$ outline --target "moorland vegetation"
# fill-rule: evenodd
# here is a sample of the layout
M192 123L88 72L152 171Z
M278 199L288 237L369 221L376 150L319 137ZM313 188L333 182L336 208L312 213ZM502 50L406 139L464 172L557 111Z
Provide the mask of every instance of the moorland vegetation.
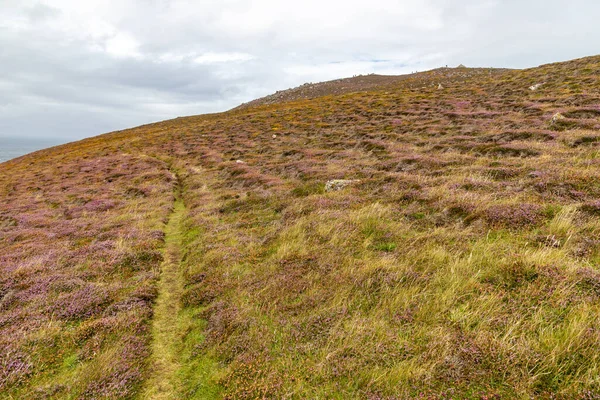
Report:
M600 391L600 56L522 70L447 68L353 85L360 77L318 86L315 96L307 95L308 87L258 101L224 113L181 118L109 134L37 152L0 165L0 397L12 399L171 398L339 398L387 399L420 398L598 398ZM350 181L338 190L326 190L327 182L336 179Z

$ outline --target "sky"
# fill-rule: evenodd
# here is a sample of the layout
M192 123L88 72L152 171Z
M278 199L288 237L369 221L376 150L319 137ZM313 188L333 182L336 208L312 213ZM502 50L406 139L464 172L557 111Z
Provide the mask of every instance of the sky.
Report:
M597 21L600 5L597 0L572 0L568 2L552 0L306 0L295 2L268 0L0 0L0 137L9 137L75 140L146 123L184 116L224 111L256 98L308 82L317 82L368 73L400 74L462 64L469 66L526 68L600 53L600 25Z

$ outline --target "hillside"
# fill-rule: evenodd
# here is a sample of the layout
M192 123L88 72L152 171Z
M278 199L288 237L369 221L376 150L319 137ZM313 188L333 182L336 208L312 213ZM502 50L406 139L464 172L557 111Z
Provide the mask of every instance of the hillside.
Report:
M588 399L600 397L600 218L600 60L598 56L524 70L445 69L396 78L375 78L361 86L322 85L318 97L292 92L219 114L187 117L113 133L45 150L0 165L0 399L190 398L273 399L535 398Z
M241 110L256 106L274 104L292 101L312 99L324 96L363 92L392 85L401 82L405 88L421 88L425 86L438 86L442 81L446 82L450 81L455 82L464 81L483 74L491 74L498 75L508 71L507 69L484 68L441 68L425 72L394 76L390 76L371 74L316 83L306 83L298 87L278 92L243 104L233 110Z

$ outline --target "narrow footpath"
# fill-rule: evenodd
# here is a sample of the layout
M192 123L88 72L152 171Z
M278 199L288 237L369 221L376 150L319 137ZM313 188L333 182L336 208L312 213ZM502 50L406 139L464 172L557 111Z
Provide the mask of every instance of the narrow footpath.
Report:
M150 370L151 375L146 382L141 398L146 399L177 399L176 375L179 368L177 347L181 338L179 332L180 325L178 319L180 311L180 299L184 289L183 279L180 266L182 239L182 223L185 217L186 211L185 205L181 199L177 199L174 205L174 210L165 229L165 245L164 260L161 266L161 273L158 285L158 295L154 309L154 316L152 324L152 352Z

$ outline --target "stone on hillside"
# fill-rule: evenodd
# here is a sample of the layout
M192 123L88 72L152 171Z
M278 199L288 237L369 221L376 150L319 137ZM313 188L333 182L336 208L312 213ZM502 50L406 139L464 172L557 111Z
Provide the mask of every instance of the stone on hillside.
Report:
M438 85L438 90L444 89L444 88L441 83Z
M565 117L559 112L555 114L554 114L551 120L553 124L561 120L565 119Z
M533 85L528 88L532 91L535 91L540 88L543 84L542 83L538 83L538 84Z
M544 176L544 173L540 171L533 171L528 174L528 177L533 178L540 178Z
M239 164L247 164L243 161L238 159L237 161L236 159L236 163Z
M358 182L358 180L353 180L333 179L335 180L330 180L326 182L325 189L326 192L337 191L341 190L350 185L356 182Z

